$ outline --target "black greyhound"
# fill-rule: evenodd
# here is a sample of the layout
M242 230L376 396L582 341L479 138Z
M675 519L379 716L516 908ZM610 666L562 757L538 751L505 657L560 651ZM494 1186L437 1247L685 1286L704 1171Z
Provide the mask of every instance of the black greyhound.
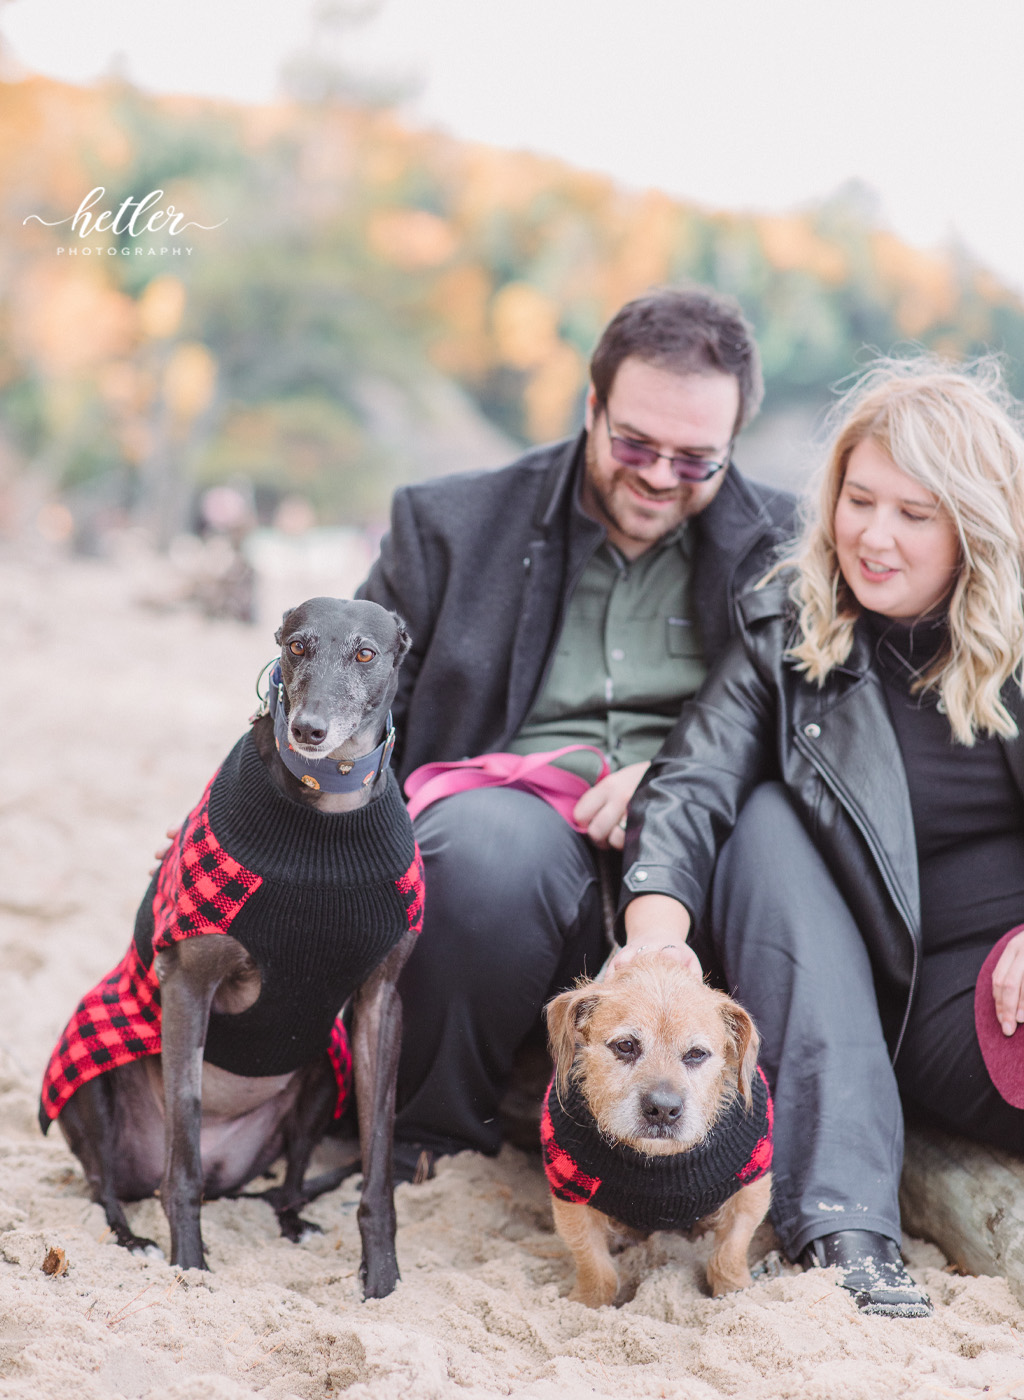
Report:
M398 1278L392 1186L392 1136L402 1008L394 985L422 923L422 875L408 816L388 765L394 738L389 712L409 638L399 617L372 603L314 598L287 613L275 637L281 648L264 704L213 779L161 862L137 915L134 939L123 962L81 1002L49 1062L41 1100L41 1126L57 1118L119 1243L138 1253L158 1248L130 1230L121 1202L159 1194L170 1225L172 1264L205 1268L200 1222L201 1199L235 1193L285 1153L284 1183L267 1193L285 1235L296 1241L309 1226L299 1216L300 1207L341 1179L342 1171L304 1182L311 1153L343 1101L354 1061L363 1171L359 1217L365 1297L387 1296ZM353 1056L339 1014L349 996L354 998Z

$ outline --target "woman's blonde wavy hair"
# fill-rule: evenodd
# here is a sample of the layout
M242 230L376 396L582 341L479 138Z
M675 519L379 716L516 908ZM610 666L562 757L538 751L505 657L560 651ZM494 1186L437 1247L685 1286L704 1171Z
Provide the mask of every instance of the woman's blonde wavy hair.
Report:
M934 495L952 519L959 538L961 566L949 600L949 641L913 688L938 691L956 739L969 747L980 733L1012 738L1018 729L999 694L1012 675L1024 691L1024 441L1018 418L1020 409L1005 388L998 363L990 357L962 367L924 356L875 362L833 408L830 447L797 550L780 568L794 564L798 572L790 592L798 607L802 639L789 653L807 677L821 685L832 669L848 658L860 606L839 570L834 533L834 517L850 454L859 443L869 438L907 475Z

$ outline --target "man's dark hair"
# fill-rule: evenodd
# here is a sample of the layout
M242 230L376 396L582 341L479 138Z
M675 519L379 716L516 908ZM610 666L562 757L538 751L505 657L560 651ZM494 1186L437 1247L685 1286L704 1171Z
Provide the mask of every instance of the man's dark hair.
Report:
M760 358L750 325L734 298L703 288L680 289L665 287L650 291L624 305L606 327L591 358L590 373L599 408L604 408L620 365L630 356L678 374L726 373L738 380L739 406L735 427L737 432L756 416L764 393Z

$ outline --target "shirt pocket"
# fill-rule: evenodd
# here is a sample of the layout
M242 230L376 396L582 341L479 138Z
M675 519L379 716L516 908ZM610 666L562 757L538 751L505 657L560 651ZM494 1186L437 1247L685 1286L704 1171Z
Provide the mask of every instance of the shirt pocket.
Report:
M699 657L701 653L700 643L696 627L687 619L676 616L669 616L665 620L666 652L670 657L691 658Z

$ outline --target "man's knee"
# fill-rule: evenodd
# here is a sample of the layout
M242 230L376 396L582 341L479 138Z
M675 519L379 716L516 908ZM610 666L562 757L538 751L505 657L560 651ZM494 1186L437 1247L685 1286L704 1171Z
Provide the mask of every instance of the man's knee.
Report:
M414 825L427 873L428 909L431 901L471 901L478 906L501 906L510 911L536 903L576 897L594 876L593 861L585 843L553 809L537 797L511 789L476 789L449 797L424 810Z

